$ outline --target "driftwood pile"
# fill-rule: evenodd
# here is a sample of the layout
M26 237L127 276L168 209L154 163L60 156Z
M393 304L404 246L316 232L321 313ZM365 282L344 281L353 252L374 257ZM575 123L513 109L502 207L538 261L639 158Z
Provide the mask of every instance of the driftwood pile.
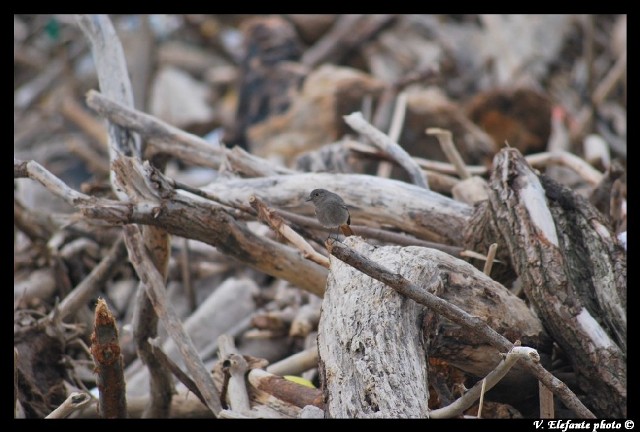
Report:
M14 225L14 410L18 417L418 418L619 417L627 416L626 177L626 16L420 16L362 15L179 17L190 46L169 36L176 17L136 17L137 31L115 30L111 17L84 16L15 16L15 71L26 76L15 93ZM314 188L331 189L347 202L355 236L334 238L317 221L305 199ZM60 33L67 50L38 75L28 71L46 67L33 52L44 49L34 30ZM92 53L97 81L75 75L63 79L64 69ZM566 88L574 78L591 97L586 105ZM582 69L569 69L562 57L574 54ZM49 151L27 150L40 141L52 144ZM194 38L221 55L196 50ZM83 108L77 90L88 89ZM152 63L161 66L151 83ZM112 17L121 24L133 17Z

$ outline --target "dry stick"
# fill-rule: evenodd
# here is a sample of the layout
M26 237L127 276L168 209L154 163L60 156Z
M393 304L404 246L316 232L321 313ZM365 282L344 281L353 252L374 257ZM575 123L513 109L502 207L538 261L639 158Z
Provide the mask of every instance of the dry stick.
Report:
M263 177L287 174L295 174L297 171L270 162L260 157L251 154L240 147L236 146L229 150L225 150L225 155L229 164L236 173L241 174L245 177Z
M132 318L133 337L139 358L148 369L149 377L149 404L141 416L145 418L161 418L168 417L172 396L175 391L169 369L160 361L155 353L150 341L157 337L158 323L158 316L141 282L136 291L134 314Z
M187 299L189 310L191 312L195 311L197 307L195 290L191 282L191 278L189 266L190 259L189 258L189 242L187 238L183 238L179 261L180 261L180 266L182 277L182 281Z
M122 236L120 236L113 245L107 254L82 282L65 297L56 309L52 310L47 317L42 319L53 320L55 315L58 319L63 320L72 314L78 311L81 306L86 304L104 285L111 276L117 267L126 257L126 250Z
M317 346L313 346L305 350L297 353L270 365L266 369L266 371L275 375L299 375L306 371L318 366L318 350Z
M377 147L395 161L406 170L413 183L428 190L429 188L428 183L421 170L417 164L405 150L401 146L389 139L387 135L377 129L365 120L360 112L355 112L344 117L346 123L355 130L364 135Z
M435 312L467 329L502 352L509 352L515 345L488 326L479 318L470 315L460 308L430 293L427 288L418 287L399 274L394 274L382 266L370 260L343 244L332 239L328 239L326 243L328 251L337 258L371 277L384 283L401 294L429 308ZM578 416L588 418L596 418L564 383L556 378L539 364L528 359L522 363L531 372L560 398L562 402ZM427 282L425 286L443 283L434 275L431 281Z
M76 191L69 187L61 180L55 176L41 165L34 161L22 161L14 158L14 178L25 178L27 177L39 182L43 186L57 196L61 198L70 205L75 207L85 205L91 205L96 199Z
M127 414L126 403L126 386L124 378L122 357L118 339L118 332L114 316L103 299L98 299L95 311L95 324L91 339L91 353L96 366L97 384L99 391L99 413L102 418L126 418Z
M86 37L90 42L100 87L105 95L128 107L134 107L134 97L122 46L108 15L77 15L76 19ZM148 299L144 298L143 287L139 286L133 326L138 354L149 369L150 375L151 403L145 415L157 417L168 415L173 391L172 381L169 371L156 361L150 351L148 340L157 336L157 317ZM109 126L109 157L111 164L111 182L113 191L122 201L136 202L147 197L141 197L135 178L128 172L118 171L113 167L127 156L133 157L139 166L143 154L140 137L114 123ZM147 247L151 254L152 261L162 276L166 278L168 265L170 240L168 233L160 227L148 225L142 228L143 236L125 239L130 255L132 247L142 248Z
M249 367L248 363L242 355L240 355L236 348L232 337L223 334L218 337L219 353L219 358L223 363L223 369L227 369L230 376L226 395L220 395L223 397L228 397L230 407L233 412L242 415L251 416L251 410L248 392L245 379L245 375L249 371Z
M429 135L434 135L438 140L442 149L450 163L452 163L461 179L465 180L471 178L471 174L467 168L460 154L453 143L452 139L452 135L450 131L438 128L428 128L425 132Z
M203 397L199 389L193 380L170 358L164 353L161 348L152 343L151 348L153 355L157 357L158 361L160 362L176 376L181 383L201 401L204 406L206 406L206 402Z
M276 232L280 234L301 251L304 257L329 269L329 260L324 256L315 251L308 242L288 226L284 221L275 211L271 209L259 198L255 196L251 196L249 200L250 204L257 212L260 219L268 223Z
M76 19L85 36L90 41L100 87L104 94L122 104L133 107L133 96L122 46L108 16L104 15L76 15ZM138 138L129 134L113 124L109 129L109 140L110 160L112 161L120 154L140 155L140 146Z
M66 418L75 411L81 409L86 405L93 400L89 394L80 392L72 392L62 404L48 415L44 418L49 419L57 419Z
M177 189L184 190L197 196L222 204L222 205L238 209L242 211L251 215L256 216L256 212L252 207L233 201L222 198L212 193L188 185L174 180L167 177L169 184Z
M156 313L162 322L169 335L174 341L182 354L186 366L196 382L209 409L217 416L221 409L220 398L209 373L199 357L190 337L185 331L179 318L170 302L167 301L163 278L158 271L144 247L139 229L132 225L128 225L123 228L126 234L125 240L130 254L130 259L143 284Z
M388 231L363 225L351 225L359 236L370 239L376 239L385 242L405 246L421 246L439 250L456 257L469 257L486 261L487 257L477 252L466 250L461 247L453 246L419 239L407 234ZM316 218L307 217L279 209L277 212L286 219L294 223L304 227L310 227L316 229L322 229L322 227Z
M602 180L603 174L591 166L585 161L579 157L569 152L561 151L563 152L543 152L525 156L525 158L530 165L535 168L543 168L553 165L557 165L564 166L574 171L592 186L596 186ZM445 162L433 161L417 157L414 157L419 166L424 169L450 175L458 172L454 165ZM367 144L350 142L347 146L350 150L368 154L378 152ZM465 166L470 175L486 175L488 171L486 167L480 166Z
M402 91L397 97L392 118L391 124L389 128L389 139L393 142L398 142L401 134L406 112L407 96L406 92ZM379 164L377 174L378 176L389 177L391 173L392 163L384 161Z
M526 156L525 159L533 168L541 168L553 165L557 165L564 166L571 169L590 185L594 187L598 185L602 179L604 175L594 168L581 158L569 152L562 151L553 153L545 152Z
M251 386L267 393L272 397L278 399L280 404L285 404L301 408L307 405L313 405L323 409L324 405L321 390L304 386L287 380L279 376L258 368L253 368L248 375L248 380Z
M160 207L152 207L147 203L133 204L101 198L91 197L73 190L36 162L14 160L14 177L28 177L38 181L50 191L81 211L83 215L91 219L100 219L115 225L120 225L128 223L157 224L178 236L196 239L215 246L221 251L258 270L276 277L283 278L305 290L322 297L326 278L326 269L313 263L308 263L293 249L256 235L239 223L219 206L214 206L206 202L196 201L184 194L175 194L172 199L167 197L160 213L153 212ZM172 194L176 191L163 190L163 194Z
M545 386L539 381L539 390L540 412L540 418L554 418L554 400L553 393Z
M489 250L487 254L487 259L486 259L483 271L485 275L490 275L492 267L495 257L497 249L497 243L494 243L490 245Z
M205 161L211 159L218 167L221 161L220 156L224 149L218 145L214 145L195 135L183 131L160 120L155 117L137 110L130 106L126 106L94 90L90 90L87 94L86 99L88 106L113 123L138 133L152 142L167 144L175 147L178 142L181 148L193 157L201 157Z
M481 418L483 405L484 401L484 397L486 389L486 382L487 382L486 378L482 380L482 383L480 393L479 408L478 406L477 418ZM538 360L539 362L539 357Z

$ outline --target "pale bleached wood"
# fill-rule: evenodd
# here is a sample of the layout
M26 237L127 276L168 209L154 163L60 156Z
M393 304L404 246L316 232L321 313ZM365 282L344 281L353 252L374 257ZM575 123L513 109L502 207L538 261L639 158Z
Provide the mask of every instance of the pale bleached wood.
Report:
M366 175L356 174L305 173L250 179L235 179L219 181L202 188L207 192L215 195L228 205L235 206L246 205L252 195L256 195L273 207L285 209L296 209L311 215L314 207L303 201L314 188L323 188L339 194L345 201L351 214L351 222L356 225L361 224L373 226L389 226L412 234L422 239L455 245L462 244L462 229L472 212L472 207L423 188L403 182Z
M128 68L121 43L108 15L77 15L76 19L85 36L90 42L95 66L100 88L106 96L127 107L134 108L134 96ZM150 296L150 287L143 287L142 282L138 288L139 294L136 298L135 316L133 322L133 334L139 356L149 368L151 380L151 403L145 416L154 417L168 417L173 391L170 374L167 367L159 363L154 356L148 339L157 337L158 310L152 306L153 300L144 295L144 290ZM140 171L144 149L140 136L117 124L110 123L108 130L109 154L111 174L110 179L113 192L123 202L136 202L145 201L150 197L144 185L139 184L140 177L136 175L136 168ZM163 227L148 224L141 227L142 236L132 229L125 230L125 241L130 256L133 256L133 249L141 250L147 248L151 260L158 270L160 276L166 281L170 251L170 235ZM215 403L212 390L206 388L203 393L205 400L214 413L221 409ZM127 156L134 170L116 170L117 163ZM155 287L164 286L156 281Z
M305 350L290 356L276 363L271 364L266 369L266 371L275 375L299 375L308 370L317 367L318 363L318 350L316 345Z
M145 288L156 313L161 320L168 333L177 345L185 361L186 366L201 392L210 410L216 415L221 411L220 396L211 379L209 373L198 356L189 336L185 331L173 308L166 298L166 291L162 277L152 262L148 252L143 248L142 235L136 226L129 225L124 228L125 232L125 241L130 254L130 258Z
M227 280L202 302L198 309L185 320L183 325L200 357L204 357L205 351L209 351L208 346L212 341L216 341L221 334L228 333L235 323L251 315L255 310L255 304L253 298L258 289L256 284L252 280L231 278ZM135 361L127 369L128 395L134 396L141 396L148 391L147 377L148 377L146 368L141 368L140 361ZM184 361L181 357L177 344L170 338L162 346L163 351L180 366L184 365Z
M130 203L92 197L75 191L36 162L14 160L14 177L28 177L38 181L50 191L81 211L85 217L117 225L132 223L158 225L172 234L201 241L217 247L219 251L265 273L285 280L318 296L322 296L326 278L326 269L303 258L293 249L275 242L253 232L244 224L240 223L223 207L201 199L190 194L174 190L168 179L148 164L141 166L131 158L121 157L114 162L114 169L126 172L122 174L130 180L126 188L136 196ZM221 198L239 206L245 206L243 201L223 193Z
M506 352L513 348L514 344L483 322L481 318L470 315L458 306L440 298L432 293L444 284L446 278L442 278L432 262L428 262L422 267L423 273L419 285L414 284L399 272L389 270L384 266L362 254L348 246L355 246L359 241L358 237L351 236L342 243L329 238L326 243L331 255L346 263L378 281L382 282L399 293L429 308L428 310L442 316L463 327L467 336L475 335L473 344L477 343L477 338L487 342L502 352ZM577 415L587 418L594 418L593 414L564 383L552 375L538 363L530 360L522 362L524 366L558 396L568 408L572 409ZM487 278L483 273L479 272L480 278ZM319 341L319 350L322 346Z
M382 283L374 280L332 256L331 264L318 332L319 368L326 405L325 414L331 418L426 418L428 414L427 352L423 344L421 327L423 310L420 305L405 298ZM416 266L414 260L408 259L395 248L391 253L389 247L375 248L350 236L345 242L373 260L416 282L434 271L434 266L426 261L424 267Z
M74 412L81 409L86 405L93 400L89 394L85 393L77 392L72 392L62 404L48 415L44 418L51 419L57 419L66 418Z
M375 146L405 169L414 184L425 189L429 190L428 180L417 164L405 150L400 145L393 141L385 134L366 121L360 112L355 112L344 117L346 123L354 129L367 137Z
M219 353L219 357L223 364L223 369L230 375L226 394L220 396L229 400L230 409L239 414L251 417L251 409L247 387L245 380L245 376L249 369L249 364L237 350L234 343L233 338L225 334L218 336Z
M441 418L454 418L462 414L465 410L469 408L480 398L481 401L480 406L482 406L482 396L500 381L516 363L519 358L524 357L538 363L541 359L535 350L528 347L523 347L515 346L507 353L505 357L492 372L487 375L485 379L479 381L462 396L448 406L434 410L429 412L429 417L434 419ZM480 417L480 409L477 417Z

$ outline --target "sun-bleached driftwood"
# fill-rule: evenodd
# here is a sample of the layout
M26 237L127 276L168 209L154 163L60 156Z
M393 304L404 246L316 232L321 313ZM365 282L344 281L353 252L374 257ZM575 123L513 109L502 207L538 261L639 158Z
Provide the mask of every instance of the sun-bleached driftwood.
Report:
M505 352L512 349L514 344L486 324L481 318L472 316L457 306L431 293L441 291L440 287L444 285L446 281L441 279L432 262L430 273L425 265L420 285L415 284L396 271L390 270L376 261L348 246L359 240L356 236L346 239L346 245L329 238L325 244L332 255L378 281L382 282L396 291L461 326L482 340L487 342L501 352ZM578 415L587 418L594 418L593 414L564 383L552 375L537 362L525 357L523 364L529 371L562 400L564 404Z
M75 411L80 409L92 401L90 394L79 392L72 392L62 404L48 415L44 418L51 419L58 419L65 418L72 414Z
M168 232L182 237L196 239L215 246L222 252L263 272L286 280L319 296L323 293L326 276L326 269L303 258L295 250L255 234L231 215L226 208L173 189L168 183L166 178L148 165L142 167L131 159L122 157L114 165L116 170L125 171L130 182L135 183L136 197L132 202L122 202L92 197L73 190L36 162L14 160L14 177L29 177L38 181L49 190L77 208L90 219L100 219L115 225L135 223L161 226Z
M210 342L216 340L218 336L229 331L229 325L250 315L255 309L255 305L251 297L256 293L257 287L251 280L228 279L210 295L190 317L184 320L184 326L200 356ZM148 391L147 381L147 369L141 368L140 361L134 361L127 370L128 396L141 396ZM180 366L184 365L175 342L168 340L163 345L162 349L168 356Z
M167 301L163 278L153 263L141 240L142 235L137 227L129 225L124 228L125 232L125 241L130 254L130 258L140 278L155 312L162 321L164 327L179 349L188 370L197 384L208 407L216 416L221 409L219 397L219 393L215 387L208 372L205 368L194 346L176 314L172 305Z
M423 308L419 305L335 258L331 256L331 268L327 284L319 327L318 342L320 361L319 369L323 385L327 416L333 418L426 418L428 414L427 352L423 342L421 328L423 317ZM368 255L370 259L383 262L386 266L414 281L422 279L429 270L415 266L413 261L407 260L394 248L394 253L390 253L386 248L376 249L366 243L349 238L345 241ZM432 271L432 264L424 263Z
M319 335L321 364L327 384L329 415L341 417L364 416L427 416L416 401L409 403L395 399L411 396L412 400L420 398L421 387L426 381L420 360L425 354L418 334L422 334L422 321L427 319L423 310L413 311L402 297L388 288L334 259L324 300ZM550 351L550 342L540 322L520 299L467 263L435 250L416 247L385 247L373 249L364 243L355 241L346 241L371 259L421 285L437 271L444 282L437 295L486 322L499 333L513 341L518 340ZM464 328L447 320L441 320L438 333L430 336L429 353L477 376L483 376L492 371L501 360L500 351L491 345L479 343L477 337ZM517 367L511 375L510 382L515 385L532 379ZM385 385L413 389L403 396L390 394ZM401 377L410 377L411 386L405 387ZM388 378L388 385L379 381L380 375ZM371 372L379 369L385 372L381 375ZM353 319L360 323L353 326ZM387 344L397 347L392 349Z
M471 207L420 187L395 180L386 179L367 175L351 174L307 173L250 179L235 179L218 181L203 188L206 192L211 193L230 204L247 205L252 194L258 196L274 208L297 208L311 215L314 208L303 201L313 189L321 187L339 194L346 202L350 212L352 223L379 226L389 226L412 234L421 239L456 245L462 241L462 228L473 211Z
M231 410L242 415L251 416L251 410L245 377L249 369L249 364L243 356L239 354L232 337L223 334L218 337L219 353L220 360L223 364L223 369L228 378L226 389L226 394L221 394L221 397L228 400Z
M494 159L494 171L490 183L490 204L485 210L501 234L497 242L506 244L514 268L522 280L525 293L578 373L578 384L599 416L626 416L626 254L608 225L591 205L572 191L546 178L539 179L516 149L505 149Z
M108 15L77 15L76 20L90 43L100 87L106 96L125 106L134 108L134 94L122 45ZM169 371L154 358L147 339L157 337L158 309L161 293L155 290L155 299L152 299L152 288L159 289L158 285L159 281L155 280L154 288L140 283L138 289L136 316L133 322L133 332L139 356L150 370L152 397L148 416L167 416L173 391ZM116 163L127 156L134 165L140 166L144 151L141 137L116 124L110 123L108 130L111 187L116 196L122 201L139 202L147 197L137 183L139 179L134 175L136 170L126 171L115 169ZM124 229L125 243L130 256L134 257L134 249L140 251L146 247L150 257L164 283L166 279L170 252L170 235L163 227L146 224L141 227L141 236L135 229ZM203 394L208 406L215 412L219 411L213 393L205 388ZM143 268L136 265L136 270ZM138 253L138 257L145 255ZM142 282L143 276L139 275Z
M393 141L385 134L377 129L365 120L361 112L355 112L344 117L345 121L355 130L366 136L375 146L399 164L408 174L413 184L429 190L428 181L416 162L400 145Z

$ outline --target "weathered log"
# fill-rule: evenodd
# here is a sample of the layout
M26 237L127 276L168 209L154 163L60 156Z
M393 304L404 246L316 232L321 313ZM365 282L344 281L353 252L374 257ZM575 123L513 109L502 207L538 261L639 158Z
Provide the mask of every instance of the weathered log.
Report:
M626 254L601 214L584 199L568 189L544 177L539 178L516 149L505 149L496 156L490 184L490 205L486 207L501 237L496 240L507 247L514 267L521 279L525 293L555 340L565 352L577 373L579 387L585 394L585 400L599 416L626 416Z
M425 392L427 387L425 338L428 342L428 356L434 355L465 371L477 376L484 376L494 369L502 359L499 351L488 344L479 342L477 337L446 319L434 317L431 312L398 294L389 288L332 257L330 273L323 303L318 342L328 416L335 417L422 417L427 416ZM423 285L435 275L443 282L437 295L478 318L512 341L519 340L526 345L550 352L550 341L537 317L532 313L524 302L469 264L442 252L428 248L391 246L375 248L357 239L347 239L347 244L377 263L419 285ZM519 367L515 367L506 378L509 384L520 386L533 380Z

